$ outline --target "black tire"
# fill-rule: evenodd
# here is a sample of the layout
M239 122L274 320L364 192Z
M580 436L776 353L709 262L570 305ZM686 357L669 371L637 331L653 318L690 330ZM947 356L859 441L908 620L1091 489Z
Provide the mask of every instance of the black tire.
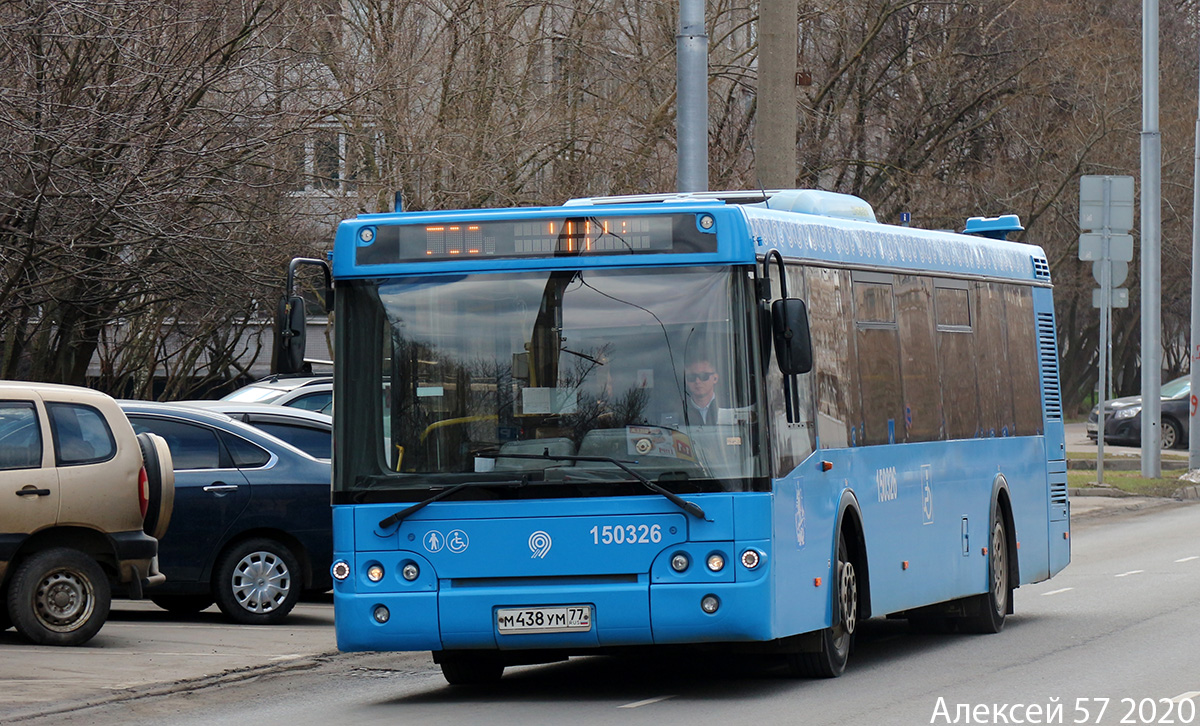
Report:
M858 608L859 598L856 572L847 547L844 532L838 538L832 597L837 598L834 609L837 622L819 633L819 650L815 652L805 651L787 654L787 668L790 675L811 678L830 678L839 676L844 672L853 643L858 620Z
M1004 627L1012 596L1012 588L1009 569L1009 555L1005 523L999 504L993 504L988 544L988 576L989 591L972 599L979 613L962 618L961 628L964 632L988 634L999 633Z
M111 591L107 577L96 561L80 551L67 548L55 548L36 553L19 565L8 588L8 611L19 633L35 643L43 645L74 646L84 644L97 634L107 619L111 603Z
M214 604L214 598L207 594L197 595L163 594L161 595L150 595L149 599L156 605L174 615L185 616L195 615Z
M268 538L255 538L234 545L223 553L217 564L213 589L217 605L226 616L237 623L259 625L279 623L289 614L299 600L303 582L298 559L286 545Z
M147 512L144 521L143 532L159 540L166 534L173 511L174 495L174 475L172 460L165 441L161 437L148 433L142 433L137 436L149 487Z
M1165 417L1162 420L1160 445L1162 449L1184 448L1186 444L1181 425L1173 419Z
M458 651L448 651L440 654L438 659L445 679L452 686L475 686L496 683L501 679L505 667L496 655L488 652Z

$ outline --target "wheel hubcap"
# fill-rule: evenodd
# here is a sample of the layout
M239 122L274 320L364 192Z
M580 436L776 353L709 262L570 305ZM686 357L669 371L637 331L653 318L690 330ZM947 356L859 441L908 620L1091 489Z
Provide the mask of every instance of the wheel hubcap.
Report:
M235 566L231 581L234 596L239 605L247 611L255 613L267 613L279 607L290 593L291 579L286 562L275 553L260 551L247 554Z
M991 559L993 594L998 613L1002 614L1006 612L1008 592L1007 582L1006 551L1004 539L1004 529L998 521L993 529L991 548Z
M857 587L856 574L852 563L843 560L839 560L838 592L841 620L834 628L835 640L839 651L847 647L849 638L855 631L857 619Z
M58 570L48 574L38 585L35 595L35 612L40 622L49 629L58 632L68 632L74 630L86 621L93 611L95 603L91 584L86 579L68 570Z

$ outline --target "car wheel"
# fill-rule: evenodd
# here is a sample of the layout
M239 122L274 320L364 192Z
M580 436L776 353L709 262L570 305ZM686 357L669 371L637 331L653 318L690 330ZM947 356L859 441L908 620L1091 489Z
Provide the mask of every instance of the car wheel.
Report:
M289 548L277 541L265 538L257 538L238 543L225 552L218 562L214 590L217 604L225 615L236 622L246 624L275 624L281 622L299 601L302 585L299 561Z
M210 607L214 602L214 598L210 595L167 595L152 595L148 598L156 605L172 614L181 616L194 615Z
M55 548L36 553L18 567L9 586L8 610L19 633L37 644L63 646L81 645L94 637L106 621L111 603L111 592L108 580L98 563L80 551L67 548Z
M1164 418L1162 420L1160 445L1162 449L1170 449L1182 447L1184 443L1184 439L1180 424L1170 418Z
M495 654L490 652L450 651L441 653L438 658L445 680L451 685L459 686L484 685L499 681L504 671L504 665Z
M976 602L980 613L962 619L962 629L967 632L980 633L997 633L1001 631L1005 623L1012 591L1009 575L1007 540L1003 517L998 505L994 503L988 548L988 577L989 589L988 593L978 596Z
M148 506L143 528L144 533L161 540L167 531L173 510L174 496L174 474L172 460L165 440L160 436L150 433L141 433L137 437L147 475L148 493Z
M841 676L847 663L857 625L859 600L856 571L850 558L844 534L839 535L836 556L836 568L834 574L835 617L837 622L818 633L820 649L813 653L805 651L787 654L787 665L789 674L795 676L828 678Z

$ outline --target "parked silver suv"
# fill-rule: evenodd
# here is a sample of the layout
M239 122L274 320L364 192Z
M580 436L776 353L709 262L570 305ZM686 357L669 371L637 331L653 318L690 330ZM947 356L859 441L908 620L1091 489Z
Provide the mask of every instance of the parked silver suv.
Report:
M150 434L137 435L112 397L89 389L49 384L0 381L0 605L0 631L14 625L21 634L40 645L79 645L91 639L107 620L113 587L134 598L142 597L144 587L164 581L157 567L158 538L166 533L174 501L174 476L171 455L163 438Z

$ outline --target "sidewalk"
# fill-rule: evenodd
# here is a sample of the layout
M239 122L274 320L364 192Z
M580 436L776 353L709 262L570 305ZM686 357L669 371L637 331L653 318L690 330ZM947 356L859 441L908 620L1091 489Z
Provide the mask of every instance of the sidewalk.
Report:
M1133 496L1109 487L1072 488L1069 493L1072 519L1079 520L1118 514L1123 512L1140 511L1182 504L1179 500L1169 498ZM1140 468L1141 449L1136 447L1105 445L1105 470L1128 470ZM1091 454L1093 467L1097 453L1097 445L1087 437L1084 423L1066 424L1066 449L1069 454ZM1164 476L1170 477L1183 473L1187 465L1185 452L1165 452L1161 460L1161 466ZM1185 488L1197 496L1184 498L1200 498L1200 487L1193 486ZM1185 454L1180 462L1180 453Z

